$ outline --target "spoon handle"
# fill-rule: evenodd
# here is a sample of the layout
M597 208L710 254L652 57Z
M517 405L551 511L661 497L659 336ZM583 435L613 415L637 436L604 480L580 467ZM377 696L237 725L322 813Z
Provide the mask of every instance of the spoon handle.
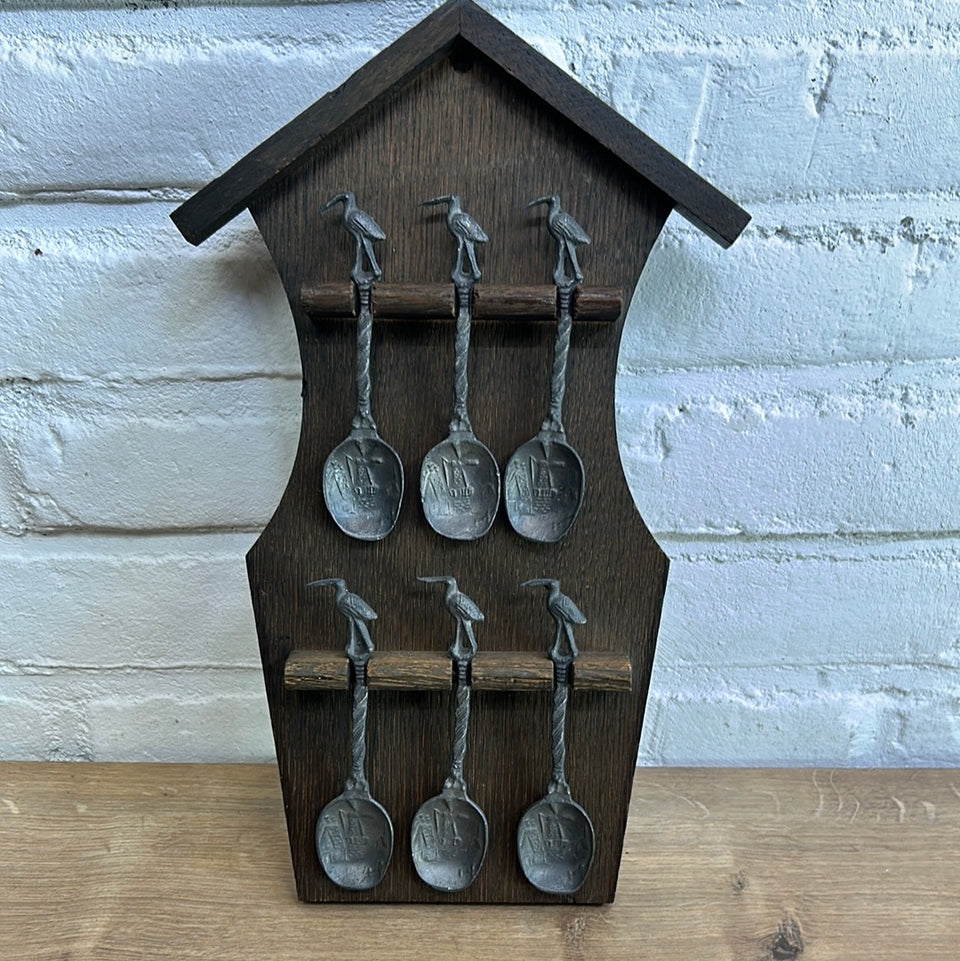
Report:
M473 432L467 410L468 380L468 362L471 328L471 307L473 284L466 280L456 283L458 309L456 323L454 377L454 408L449 430Z
M553 767L552 779L548 788L548 794L561 793L567 795L571 794L565 775L566 747L565 738L566 711L568 698L567 667L556 665L551 736L551 748Z
M465 660L457 659L457 682L455 696L454 734L452 752L451 774L443 787L465 792L465 784L463 776L463 768L467 746L467 733L469 724L471 688L467 680L467 664Z
M371 410L371 386L370 363L373 317L371 306L371 297L372 281L367 279L354 280L359 304L357 321L356 344L356 391L357 409L352 426L356 429L376 429Z
M351 772L346 782L346 790L369 793L369 786L365 773L366 743L366 728L368 697L368 689L365 679L365 659L351 657L352 693L353 702L351 724Z
M558 318L554 349L554 358L551 379L549 412L547 418L542 425L542 429L555 432L562 436L564 432L562 421L562 408L566 386L566 370L571 338L572 320L571 303L574 284L571 283L557 288L558 300Z

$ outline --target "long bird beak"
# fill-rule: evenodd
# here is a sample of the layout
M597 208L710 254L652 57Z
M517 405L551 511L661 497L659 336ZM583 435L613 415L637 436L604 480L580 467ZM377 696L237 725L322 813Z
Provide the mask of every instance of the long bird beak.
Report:
M520 586L525 587L537 586L550 587L557 583L552 579L540 578L538 579L534 579L523 582Z
M438 205L444 203L449 203L452 199L451 195L445 195L432 198L421 203L420 206L429 206Z
M418 580L422 582L447 582L448 578L445 576L418 576Z
M527 209L541 204L548 203L552 200L551 196L544 196L531 201L525 205Z
M339 194L332 197L321 209L321 213L325 212L332 207L346 199L344 194Z
M341 579L331 578L326 579L322 579L310 582L305 586L309 587L338 585Z

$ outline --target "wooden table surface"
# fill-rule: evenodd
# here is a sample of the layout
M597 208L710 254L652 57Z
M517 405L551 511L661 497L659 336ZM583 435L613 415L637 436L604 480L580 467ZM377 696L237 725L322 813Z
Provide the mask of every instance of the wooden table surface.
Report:
M25 961L252 959L268 961L311 959L427 959L519 961L554 959L693 961L697 959L918 961L955 958L960 944L960 771L638 769L616 901L606 907L352 906L300 904L295 896L276 770L272 766L7 763L0 766L0 957Z

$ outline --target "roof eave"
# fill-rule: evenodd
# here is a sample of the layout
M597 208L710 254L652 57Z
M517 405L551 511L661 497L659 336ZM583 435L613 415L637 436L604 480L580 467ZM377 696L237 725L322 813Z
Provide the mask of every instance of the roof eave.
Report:
M450 0L353 73L345 82L313 104L175 210L170 216L184 237L192 244L200 244L247 207L254 196L276 179L293 168L321 142L360 114L369 105L450 52L458 41L464 41L553 108L560 112L672 200L678 212L724 247L731 245L751 219L744 210L542 55L471 0Z

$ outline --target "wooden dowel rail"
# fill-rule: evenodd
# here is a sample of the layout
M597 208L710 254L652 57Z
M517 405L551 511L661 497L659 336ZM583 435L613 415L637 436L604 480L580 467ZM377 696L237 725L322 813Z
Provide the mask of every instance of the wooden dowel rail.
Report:
M411 320L454 321L456 316L456 292L452 284L375 284L372 295L373 311L378 320ZM556 320L557 295L555 286L514 286L478 285L474 291L472 318L476 321L506 321L523 322ZM305 312L312 317L328 319L348 319L356 316L357 308L353 285L348 282L305 284L301 289L300 302ZM624 307L623 291L612 287L577 287L574 293L570 309L575 322L611 323L619 319Z
M373 690L448 690L452 688L453 672L451 658L443 652L399 651L377 651L372 654L367 666L367 684ZM474 690L530 692L553 689L553 663L541 653L487 651L476 654L471 664L471 682ZM344 652L300 649L291 652L285 664L284 685L289 690L345 690L349 685L349 663ZM570 683L578 689L611 692L630 692L632 685L632 666L626 655L613 652L582 652L572 668Z

